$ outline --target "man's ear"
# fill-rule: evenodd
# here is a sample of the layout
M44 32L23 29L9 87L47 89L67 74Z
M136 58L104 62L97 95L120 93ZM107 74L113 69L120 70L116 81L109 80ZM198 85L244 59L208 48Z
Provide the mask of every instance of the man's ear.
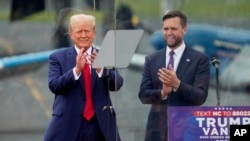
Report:
M187 32L187 27L186 25L183 29L183 34L185 35Z

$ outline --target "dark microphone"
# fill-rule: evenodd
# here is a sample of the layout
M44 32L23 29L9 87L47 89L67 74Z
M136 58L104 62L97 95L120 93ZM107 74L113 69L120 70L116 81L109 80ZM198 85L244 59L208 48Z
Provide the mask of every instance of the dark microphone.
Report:
M217 102L217 106L220 106L220 100L219 85L219 70L220 60L219 60L217 55L215 54L213 54L211 60L212 64L215 66L216 72L216 88Z
M215 53L214 55L213 53L211 60L212 64L216 67L214 68L219 68L220 62L220 61Z

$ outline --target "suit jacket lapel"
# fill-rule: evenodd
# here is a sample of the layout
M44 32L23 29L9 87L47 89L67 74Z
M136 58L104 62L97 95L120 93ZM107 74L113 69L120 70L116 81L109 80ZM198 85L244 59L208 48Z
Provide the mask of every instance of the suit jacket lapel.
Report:
M179 78L180 78L184 75L183 74L191 62L192 60L191 61L192 57L191 59L190 49L186 46L186 47L184 51L178 66L176 73Z
M76 48L72 47L68 50L67 55L66 57L68 57L67 61L68 59L67 64L68 62L67 66L71 67L69 68L74 68L74 67L76 63L76 58L77 54L75 49Z
M153 77L155 81L153 83L157 86L163 87L162 86L160 79L159 81L157 74L159 69L161 68L165 68L166 66L166 48L164 48L164 50L159 52L156 57L157 58L152 58L156 60L161 60L163 61L158 61L154 64L151 65L155 66L153 68L154 74L155 76Z
M166 47L162 53L161 51L161 54L159 56L160 59L158 60L162 60L164 61L159 61L159 66L156 67L158 68L167 67L166 64ZM157 71L158 73L158 70Z

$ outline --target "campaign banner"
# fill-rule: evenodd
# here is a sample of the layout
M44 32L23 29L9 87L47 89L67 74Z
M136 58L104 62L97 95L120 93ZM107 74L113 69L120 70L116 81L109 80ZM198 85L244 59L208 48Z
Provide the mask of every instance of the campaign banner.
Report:
M169 141L230 141L230 125L250 125L250 107L243 106L223 107L216 106L206 107L197 106L191 107L177 106L179 107L168 107L168 133ZM242 136L239 129L239 133L233 134L236 136Z

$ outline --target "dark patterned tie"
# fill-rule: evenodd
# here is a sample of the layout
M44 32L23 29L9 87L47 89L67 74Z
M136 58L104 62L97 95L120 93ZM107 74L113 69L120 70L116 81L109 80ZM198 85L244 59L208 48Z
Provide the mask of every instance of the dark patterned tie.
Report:
M83 115L85 116L83 117L87 120L90 120L94 115L94 108L92 99L91 84L91 77L89 64L86 63L83 69L83 72L82 72L84 80L84 85L86 97L86 103Z
M167 69L171 69L169 67L170 63L173 69L174 67L174 59L173 55L175 54L173 50L169 52L169 57L170 55L169 60L169 62L167 66Z

